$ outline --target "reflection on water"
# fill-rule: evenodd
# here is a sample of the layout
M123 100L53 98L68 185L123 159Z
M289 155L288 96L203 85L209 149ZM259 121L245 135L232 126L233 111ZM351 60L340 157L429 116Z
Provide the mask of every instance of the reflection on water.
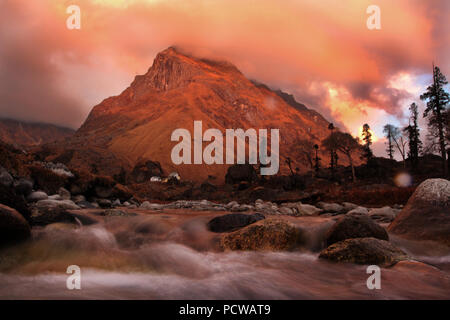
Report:
M330 221L296 221L309 232L308 246L302 251L292 252L221 252L217 246L217 235L206 231L205 222L210 218L205 216L155 215L125 218L117 217L95 225L82 227L57 224L34 230L33 241L0 252L0 299L11 299L83 298L92 299L349 299L394 299L431 298L450 299L450 275L449 268L450 254L447 248L438 248L433 244L434 252L430 251L430 244L414 243L395 238L393 242L406 250L415 259L431 264L405 262L388 269L382 269L382 290L369 290L366 286L367 275L365 266L331 263L317 259L325 227ZM66 290L66 267L73 264L78 265L82 268L81 290Z

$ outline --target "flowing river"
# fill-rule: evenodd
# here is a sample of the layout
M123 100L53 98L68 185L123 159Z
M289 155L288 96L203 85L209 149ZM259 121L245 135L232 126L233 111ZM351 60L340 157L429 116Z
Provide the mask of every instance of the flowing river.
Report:
M185 212L178 210L159 213L140 212L132 217L98 217L88 211L82 214L98 220L97 224L78 226L59 223L33 229L33 238L28 242L0 251L0 299L7 299L420 299L450 299L450 249L435 243L408 241L391 236L391 241L408 253L413 261L400 262L392 268L381 268L381 290L368 290L366 283L367 279L366 266L342 263L332 263L318 258L325 231L333 223L330 218L312 217L286 218L304 230L308 240L302 248L293 252L224 252L218 249L219 235L206 230L206 221L219 214L212 212ZM71 264L81 267L81 290L68 290L66 286L66 270Z

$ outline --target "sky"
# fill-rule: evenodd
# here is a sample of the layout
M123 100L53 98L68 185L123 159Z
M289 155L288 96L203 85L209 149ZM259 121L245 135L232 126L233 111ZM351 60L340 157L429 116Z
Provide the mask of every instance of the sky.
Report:
M0 116L28 121L47 122L77 129L93 107L109 96L120 94L132 81L137 74L144 74L151 65L156 54L170 46L177 46L197 56L228 60L237 66L247 77L294 94L297 100L318 111L343 130L357 136L363 124L368 123L373 130L375 155L383 155L385 148L382 129L387 122L401 127L408 123L408 106L415 101L423 109L419 96L431 82L432 61L450 78L450 38L446 19L450 12L450 0L399 0L393 1L375 0L145 0L0 0ZM65 24L70 15L66 11L70 5L78 5L81 10L81 30L69 30ZM367 6L375 4L380 8L381 30L368 30L366 23L370 15L366 13Z

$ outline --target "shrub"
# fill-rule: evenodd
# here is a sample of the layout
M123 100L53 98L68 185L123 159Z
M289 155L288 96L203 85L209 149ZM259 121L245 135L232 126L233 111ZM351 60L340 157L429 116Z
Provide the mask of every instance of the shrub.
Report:
M48 194L56 194L61 187L65 187L70 179L67 176L59 175L51 170L43 167L39 165L32 165L27 167L30 172L30 176L35 182L35 186L39 189L43 190Z

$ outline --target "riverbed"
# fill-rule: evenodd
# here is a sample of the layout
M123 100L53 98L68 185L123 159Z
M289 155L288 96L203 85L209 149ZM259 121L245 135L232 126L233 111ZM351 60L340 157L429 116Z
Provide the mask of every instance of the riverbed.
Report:
M83 210L79 213L98 222L90 225L57 223L43 227L34 227L32 239L25 243L4 249L0 253L0 299L7 299L450 299L450 248L435 243L405 240L391 235L391 242L408 253L411 261L403 261L390 268L381 268L381 289L368 290L366 266L346 263L333 263L318 258L326 230L334 223L332 217L281 217L299 226L307 237L304 245L296 250L288 252L250 251L222 251L218 244L221 235L207 230L206 223L213 217L225 213L221 212L194 212L187 210L145 211L135 209L133 216L119 217L103 217L93 210ZM67 268L72 264L81 268L81 290L70 290L66 288Z

